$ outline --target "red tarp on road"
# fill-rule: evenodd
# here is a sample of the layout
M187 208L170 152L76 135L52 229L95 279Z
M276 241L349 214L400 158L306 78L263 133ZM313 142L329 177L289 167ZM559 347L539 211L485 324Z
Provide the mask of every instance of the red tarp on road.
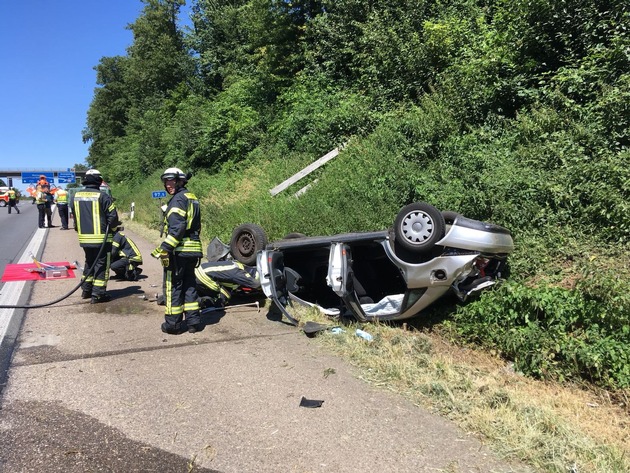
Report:
M1 280L3 282L18 281L28 281L49 280L73 278L75 277L73 270L67 268L67 276L51 277L46 278L44 274L37 272L29 272L28 269L36 269L37 265L34 263L25 263L23 264L7 264ZM63 267L71 265L67 262L53 262L44 264Z

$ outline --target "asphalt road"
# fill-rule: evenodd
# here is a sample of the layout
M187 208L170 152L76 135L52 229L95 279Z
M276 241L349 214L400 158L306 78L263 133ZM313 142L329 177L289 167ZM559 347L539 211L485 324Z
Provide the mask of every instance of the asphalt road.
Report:
M16 259L23 253L31 238L38 229L38 216L37 205L31 205L30 200L22 201L17 205L21 213L17 214L13 209L11 214L8 214L8 207L0 207L0 274L3 274L6 264L17 262Z
M235 307L203 315L204 331L172 337L159 331L164 311L152 301L161 284L161 266L148 256L153 245L128 232L145 256L143 279L137 282L109 281L108 290L113 297L110 303L93 305L80 299L79 291L55 306L28 310L18 336L1 403L0 428L0 472L303 472L509 472L529 470L502 462L476 438L461 431L450 422L412 404L383 388L376 388L362 381L349 365L319 348L318 344L265 308ZM75 233L47 229L43 261L83 261ZM31 304L53 300L76 285L77 278L34 282L29 295ZM301 398L324 401L320 408L299 407Z
M20 215L13 208L11 214L8 213L8 207L0 207L0 275L4 273L7 264L31 262L30 253L39 256L42 250L47 229L38 229L38 211L36 206L31 204L31 199L18 203ZM20 326L25 312L19 309L0 309L0 395L4 386L8 365ZM0 281L0 305L25 305L32 286L30 282L7 284Z

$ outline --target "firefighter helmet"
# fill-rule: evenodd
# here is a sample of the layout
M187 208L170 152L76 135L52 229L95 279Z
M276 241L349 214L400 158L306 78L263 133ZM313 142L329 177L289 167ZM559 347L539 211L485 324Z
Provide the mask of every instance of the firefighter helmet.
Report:
M83 184L86 185L90 184L91 185L100 185L103 181L102 175L101 175L100 171L99 171L95 169L89 169L88 172L87 170L83 179Z
M187 182L188 177L182 170L178 168L173 167L165 170L161 177L162 182L173 179L173 180L178 181Z

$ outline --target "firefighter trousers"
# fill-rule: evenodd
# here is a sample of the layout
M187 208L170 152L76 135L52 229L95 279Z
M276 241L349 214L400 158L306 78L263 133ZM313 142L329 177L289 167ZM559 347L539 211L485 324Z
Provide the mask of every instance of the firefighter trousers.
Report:
M133 281L137 280L142 271L139 267L139 263L131 260L127 258L121 258L111 263L110 269L115 273L118 278Z
M85 256L84 280L81 286L84 294L90 294L94 297L99 297L105 294L109 277L111 251L112 245L110 241L109 243L105 243L105 247L102 252L100 257L97 259L101 247L83 247ZM91 275L85 277L86 272L94 265L94 269Z
M200 314L198 298L196 287L195 269L199 263L199 258L184 257L177 253L173 253L169 260L169 266L164 268L163 283L163 293L165 297L165 316L166 328L178 331L181 327L182 319L185 317L188 326L196 325L200 323Z
M14 198L13 200L9 200L8 205L8 213L11 214L12 208L15 209L18 214L21 212L17 206L17 202Z
M57 203L57 208L61 221L61 228L66 229L68 229L68 205L66 204L61 204Z

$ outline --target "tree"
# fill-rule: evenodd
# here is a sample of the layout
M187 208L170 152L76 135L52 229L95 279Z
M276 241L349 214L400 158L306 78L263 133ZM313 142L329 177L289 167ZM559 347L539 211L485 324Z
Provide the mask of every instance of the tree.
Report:
M199 0L193 8L193 20L194 30L190 37L191 45L198 53L199 68L205 83L216 91L224 89L224 82L234 80L239 77L257 75L264 78L268 82L286 85L291 83L296 73L303 69L305 62L306 40L307 25L323 11L322 2L317 0L300 0L291 2L274 0L236 0L219 2L215 0Z
M108 160L108 145L112 144L116 139L125 136L129 109L131 105L130 88L125 72L128 62L128 58L120 56L113 57L103 57L95 68L97 75L97 87L94 92L94 96L87 113L87 124L83 132L83 143L91 142L89 152L88 162L95 167L97 167Z
M134 42L127 50L128 56L127 67L125 71L125 78L129 86L134 106L140 106L145 100L158 97L164 98L181 83L186 81L193 75L194 65L185 45L182 32L177 25L177 21L181 6L185 4L185 0L142 0L145 5L142 14L129 28L133 33Z
M147 167L160 166L163 158L159 153L162 148L160 141L160 123L168 123L176 112L178 101L185 97L188 86L194 76L194 65L185 45L182 33L177 26L178 13L185 0L142 0L145 5L141 15L128 28L133 31L134 41L127 49L127 56L103 57L96 68L98 86L88 112L87 125L83 132L83 141L91 143L87 163L109 175L129 179L142 175ZM157 123L159 127L150 133L142 133L147 124ZM174 93L178 99L173 100Z

